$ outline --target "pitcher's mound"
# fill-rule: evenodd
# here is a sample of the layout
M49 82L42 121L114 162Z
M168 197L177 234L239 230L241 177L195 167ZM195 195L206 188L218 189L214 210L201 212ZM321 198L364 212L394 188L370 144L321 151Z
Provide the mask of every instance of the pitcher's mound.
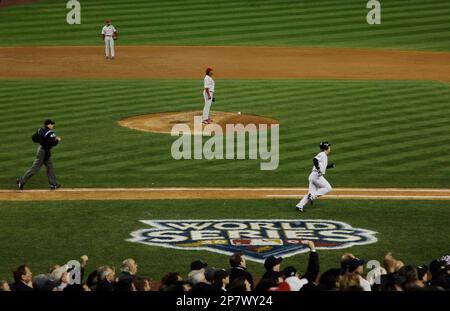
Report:
M191 111L189 112L168 112L134 116L125 118L118 122L121 126L141 131L157 133L165 133L170 134L173 126L177 124L187 124L193 134L201 134L198 128L194 129L194 116L202 116L202 111ZM245 126L253 123L258 129L260 124L267 124L268 129L271 124L280 124L277 120L270 118L253 115L240 114L236 113L215 111L210 114L210 118L213 120L213 124L217 124L221 126L224 133L226 132L226 124L242 124Z

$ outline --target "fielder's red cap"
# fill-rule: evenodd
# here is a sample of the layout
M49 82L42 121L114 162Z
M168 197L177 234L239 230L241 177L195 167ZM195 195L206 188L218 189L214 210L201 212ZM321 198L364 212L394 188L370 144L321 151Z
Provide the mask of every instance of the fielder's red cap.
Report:
M209 74L212 70L213 72L213 68L209 67L206 69L206 74Z

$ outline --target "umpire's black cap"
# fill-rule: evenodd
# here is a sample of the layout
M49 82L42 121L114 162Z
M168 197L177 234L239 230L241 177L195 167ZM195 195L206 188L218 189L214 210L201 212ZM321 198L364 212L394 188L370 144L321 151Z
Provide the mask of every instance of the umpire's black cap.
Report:
M50 119L46 119L48 120L45 120L44 125L49 125L50 124L54 125L56 123L52 120Z

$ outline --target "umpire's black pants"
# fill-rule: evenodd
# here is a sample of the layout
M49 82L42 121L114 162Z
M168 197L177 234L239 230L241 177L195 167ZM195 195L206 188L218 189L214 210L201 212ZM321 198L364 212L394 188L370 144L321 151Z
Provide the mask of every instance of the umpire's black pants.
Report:
M40 146L39 146L37 150L36 158L33 163L31 168L20 178L20 183L24 184L34 175L39 171L42 165L46 165L46 171L48 179L50 185L56 185L57 183L55 174L52 160L50 155L45 154L51 151L47 151Z

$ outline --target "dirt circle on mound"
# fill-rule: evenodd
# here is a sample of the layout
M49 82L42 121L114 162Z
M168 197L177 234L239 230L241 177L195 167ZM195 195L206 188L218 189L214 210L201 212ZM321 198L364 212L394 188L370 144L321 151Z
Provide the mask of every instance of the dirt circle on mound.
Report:
M201 126L200 124L194 125L194 117L201 117L203 111L189 111L187 112L171 112L155 113L128 117L120 120L118 122L121 126L137 130L146 132L170 134L173 127L177 124L187 124L192 134L202 134L207 126ZM267 129L273 124L280 124L277 120L267 117L229 112L214 111L209 114L213 122L212 124L220 125L223 133L236 132L240 132L233 129L231 132L229 126L227 131L227 125L232 125L241 124L245 126L254 124L256 128L260 129L260 125L267 125ZM245 128L251 131L251 127Z

